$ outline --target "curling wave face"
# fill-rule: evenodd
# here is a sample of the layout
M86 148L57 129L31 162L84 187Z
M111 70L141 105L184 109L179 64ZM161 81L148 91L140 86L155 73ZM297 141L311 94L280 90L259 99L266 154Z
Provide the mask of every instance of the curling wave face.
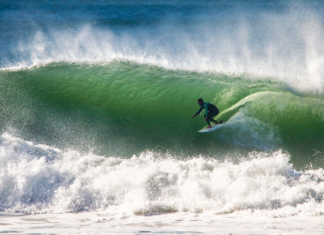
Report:
M3 130L20 137L63 149L72 148L86 151L93 150L99 155L129 157L149 149L187 157L201 154L205 156L218 157L220 153L233 156L239 151L243 155L251 150L272 151L279 149L290 152L295 167L305 169L310 163L322 166L323 126L324 108L322 96L304 95L293 93L287 85L268 81L251 81L246 78L221 75L166 70L161 68L125 62L115 61L104 65L52 64L36 68L14 71L5 69L0 73L3 90L1 94L2 109L1 114L4 118L0 121ZM196 97L203 97L208 101L217 105L221 112L217 117L218 120L224 120L228 123L219 131L206 135L196 133L205 123L202 117L190 118L199 107L196 103Z

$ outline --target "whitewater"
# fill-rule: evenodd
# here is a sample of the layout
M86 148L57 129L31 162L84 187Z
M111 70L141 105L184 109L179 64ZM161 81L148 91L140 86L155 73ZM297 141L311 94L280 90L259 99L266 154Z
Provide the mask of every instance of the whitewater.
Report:
M91 1L0 1L0 232L7 234L75 234L83 233L110 234L323 234L324 152L324 34L323 1L287 1L162 1L125 1L117 2L97 0ZM199 109L197 98L201 98L218 106L220 113L216 119L228 122L222 129L206 134L197 133L205 124L202 115L190 118Z

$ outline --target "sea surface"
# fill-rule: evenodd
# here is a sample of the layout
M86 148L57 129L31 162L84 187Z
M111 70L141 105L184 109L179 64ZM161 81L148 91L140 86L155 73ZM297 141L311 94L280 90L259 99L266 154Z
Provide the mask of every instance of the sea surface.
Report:
M218 215L231 214L268 218L288 218L292 216L323 216L324 210L324 1L238 0L234 1L176 0L156 1L62 0L0 0L0 211L34 214L61 214L73 212L102 213L106 215L133 217L155 214L193 213ZM221 112L215 119L228 122L223 127L213 132L202 134L196 132L206 125L202 114L191 120L198 109L197 98L215 104Z

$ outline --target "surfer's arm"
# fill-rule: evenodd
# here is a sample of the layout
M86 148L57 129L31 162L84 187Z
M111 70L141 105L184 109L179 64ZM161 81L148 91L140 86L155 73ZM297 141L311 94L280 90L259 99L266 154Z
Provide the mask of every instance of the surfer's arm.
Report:
M193 118L199 114L203 109L203 107L201 107L198 111L192 118Z

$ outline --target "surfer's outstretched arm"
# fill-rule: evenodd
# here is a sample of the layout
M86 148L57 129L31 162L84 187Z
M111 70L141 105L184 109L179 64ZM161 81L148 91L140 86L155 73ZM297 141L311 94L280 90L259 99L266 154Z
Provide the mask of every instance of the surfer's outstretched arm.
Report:
M196 117L203 109L203 108L202 106L194 116L192 116L192 118Z

